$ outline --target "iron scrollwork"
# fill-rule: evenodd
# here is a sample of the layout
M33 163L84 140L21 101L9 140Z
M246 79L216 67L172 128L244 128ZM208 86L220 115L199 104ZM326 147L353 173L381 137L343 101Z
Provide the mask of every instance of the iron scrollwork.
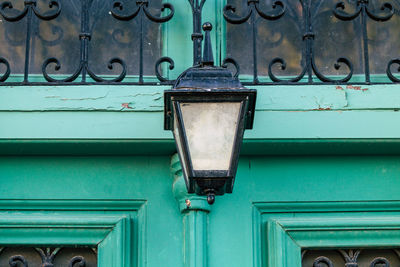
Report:
M46 267L55 267L55 258L59 255L63 248L32 248L40 257L41 261L41 266ZM31 256L18 255L14 255L9 257L8 263L10 267L16 267L20 266L27 267L29 266L29 259ZM69 259L68 264L69 267L87 267L87 261L84 256L76 255ZM3 252L8 248L0 247L0 255L1 257ZM97 255L97 250L94 248L88 250Z
M358 249L349 249L347 250L343 249L334 250L341 256L344 261L346 267L360 267L360 257L363 253L366 257L362 262L362 266L366 266L367 263L369 267L390 267L390 262L387 257L378 256L373 258L373 255L369 254L368 250ZM312 267L338 267L339 261L336 261L329 257L325 256L317 256L312 262ZM393 249L391 250L385 250L386 253L392 251L393 251L396 256L400 261L400 253L398 249ZM302 250L302 259L304 260L308 253L313 250ZM370 258L372 256L372 260L368 260L366 263L367 258ZM376 251L371 253L378 253ZM303 264L304 267L306 266Z
M140 25L139 36L139 56L140 54L139 63L139 84L144 84L143 71L144 67L143 52L144 34L143 29L143 21L145 16L151 21L157 23L163 23L171 20L174 14L174 8L171 4L167 3L163 3L161 10L162 13L166 10L170 10L166 16L154 16L149 10L149 4L148 0L143 0L139 1L136 1L136 10L135 10L129 14L123 14L124 7L123 3L118 1L114 2L113 7L111 13L116 19L125 21L129 21L135 19L139 14L139 21ZM158 59L155 65L155 73L157 78L162 82L167 82L168 80L161 75L159 69L160 65L165 62L169 64L169 68L171 71L174 67L174 61L169 57L163 57Z
M351 63L346 57L340 57L334 65L336 70L340 69L341 64L345 64L350 70L348 75L342 79L336 80L331 79L323 75L318 69L315 63L314 51L314 42L315 34L313 31L313 19L316 19L312 16L311 7L312 1L306 0L300 0L304 21L303 44L304 42L302 56L305 63L302 67L301 73L295 77L288 80L283 80L277 77L273 72L273 66L278 64L281 70L286 70L286 63L285 59L278 57L272 59L268 66L268 74L270 79L274 82L280 83L285 82L299 82L307 73L308 77L308 83L313 83L313 74L323 82L332 82L343 83L348 81L351 79L353 72L353 68ZM227 10L236 11L232 6L226 6L224 10L225 11L224 16L227 21L234 24L241 24L245 22L252 16L255 10L262 18L269 20L277 20L287 13L285 13L286 9L282 2L275 2L273 9L278 9L279 11L269 16L261 12L258 6L258 1L248 1L248 5L253 4L253 9L249 9L246 15L240 18L235 19L226 14ZM253 37L253 83L255 84L259 83L257 75L257 61L256 40L255 36L256 30L256 24L254 19L252 19Z
M316 258L313 264L313 267L319 267L323 266L320 264L322 263L329 267L333 267L333 263L332 262L329 258L323 256L319 256L321 257Z
M79 264L79 267L86 267L86 261L84 257L80 256L76 256L71 259L69 264L68 267L73 267L75 264Z
M233 24L242 24L246 22L251 19L252 36L253 72L253 84L259 84L258 74L257 49L257 28L256 15L258 14L262 19L269 20L276 20L282 17L285 13L285 8L284 3L278 0L272 6L274 11L269 14L262 11L259 5L259 0L247 0L247 9L244 16L240 17L241 16L236 15L236 8L231 5L227 5L224 7L223 14L226 21ZM228 58L224 60L223 66L226 66L226 63L230 63L234 65L238 72L239 71L238 64L233 58Z
M12 22L20 21L25 17L27 17L27 27L26 38L25 55L24 82L27 83L28 82L30 53L31 53L31 43L33 23L33 15L42 20L48 21L58 17L61 11L61 5L58 0L53 0L49 1L48 5L49 11L42 13L37 7L37 0L24 0L24 9L21 11L17 10L13 7L12 3L7 1L2 3L0 7L0 13L3 18L7 21ZM0 59L0 63L6 65L6 71L0 79L0 81L6 81L10 74L10 66L8 62L5 58L1 57ZM15 15L11 15L10 12L16 13Z
M287 64L284 58L280 57L276 57L271 60L268 65L268 76L271 80L273 84L302 82L306 75L305 83L310 84L314 83L316 77L320 82L327 83L345 83L349 82L353 75L354 71L353 63L346 57L339 57L336 61L333 66L335 70L341 69L343 65L349 70L343 78L331 78L321 73L317 66L315 56L315 39L318 38L313 29L315 25L317 17L322 16L328 17L332 15L338 19L344 21L353 21L360 29L362 36L362 43L364 66L365 83L371 83L370 74L368 43L371 42L368 38L367 23L367 17L377 22L384 22L390 20L396 12L392 4L388 2L381 4L379 12L372 8L368 0L364 0L348 1L356 4L356 10L352 13L347 13L346 3L342 1L333 6L333 10L317 13L324 1L298 0L301 10L301 19L295 10L296 9L295 2L277 1L272 6L273 14L265 14L260 9L259 0L247 0L247 9L242 16L236 15L236 8L230 5L226 5L224 9L224 17L227 22L233 24L245 24L251 17L251 27L253 36L250 49L253 55L253 81L245 84L271 84L271 82L259 82L257 70L258 64L257 59L257 22L255 19L255 13L265 20L277 20L283 17L293 22L295 28L302 34L301 61L301 71L297 76L284 79L279 78L273 71L276 66L283 71L287 69ZM398 71L400 71L400 58L391 60L388 64L386 72L390 80L394 82L400 82L399 78L394 77L391 71L391 67L396 63L398 66ZM279 42L282 38L282 33L280 33ZM230 62L234 62L234 59L229 59ZM355 19L361 17L360 21ZM303 21L301 26L300 21Z
M355 250L351 249L347 251L342 249L338 250L345 260L346 264L346 267L356 267L358 266L357 261L360 254L362 250L361 249Z
M251 38L249 44L251 53L252 81L243 84L270 84L303 83L311 84L316 82L329 83L348 83L352 79L354 72L353 64L347 57L341 56L334 62L333 68L337 70L344 68L343 76L336 78L324 74L317 68L316 51L316 41L319 37L314 30L318 17L333 17L341 21L352 22L355 26L355 31L360 34L360 61L363 65L363 74L365 78L365 83L370 84L371 80L370 58L368 46L376 41L368 39L368 20L379 22L389 21L398 11L390 2L382 2L376 9L371 0L343 0L333 5L331 9L318 13L324 1L300 0L295 1L279 0L264 1L270 4L269 10L265 11L260 0L243 0L245 6L241 16L234 5L227 4L222 10L224 18L227 22L235 25L249 23ZM123 59L111 56L106 68L111 71L117 68L120 72L113 78L106 78L101 75L95 74L89 65L89 45L92 41L93 29L90 25L89 20L93 25L101 19L101 15L105 8L116 20L127 21L135 20L139 27L137 36L139 40L138 55L138 81L132 84L160 84L155 82L146 82L144 78L144 68L146 64L144 57L144 46L146 30L144 24L147 20L154 23L164 23L172 19L175 13L173 5L164 2L159 9L160 15L155 15L150 6L150 0L139 0L134 2L132 10L128 10L126 3L121 0L110 0L110 6L101 1L83 0L70 1L79 14L81 23L79 36L79 62L70 76L63 78L57 77L55 73L60 73L62 65L58 58L52 57L46 58L40 68L46 82L59 84L75 82L88 83L92 81L102 83L121 83L126 81L127 71L127 65ZM39 38L45 46L53 46L60 43L63 38L63 29L56 25L51 26L52 40L47 40L40 33L40 22L53 20L57 19L63 10L60 0L44 0L46 6L42 8L37 0L23 0L23 8L16 9L10 1L1 1L0 8L0 14L7 22L17 22L26 19L26 38L22 39L12 38L9 29L4 29L5 39L12 45L24 45L24 57L23 84L36 84L29 80L31 73L30 67L32 63L34 50L33 43L34 38ZM258 27L258 21L276 21L285 18L291 20L299 34L299 41L301 39L299 71L292 77L284 78L277 74L278 69L287 72L287 58L274 56L265 64L268 81L261 80L258 68L260 64L258 41L261 40ZM203 35L201 29L203 8L207 0L188 0L193 16L193 56L194 66L201 63L201 46ZM163 75L161 69L174 69L175 63L173 59L167 56L163 56L156 61L153 69L155 77L163 84L174 84ZM285 32L272 28L269 35L265 37L263 47L267 48L279 46L284 40ZM393 73L395 69L400 72L400 58L393 58L384 67L388 78L393 82L400 82L400 78ZM12 63L5 57L0 57L0 64L3 71L0 75L0 81L3 85L10 78ZM236 60L229 56L222 61L222 66L227 67L230 63L236 70L235 77L239 75L240 67ZM121 29L114 29L110 37L116 39L125 35ZM381 39L386 39L391 34L385 29L379 32ZM90 19L90 10L96 10L100 8L94 5L101 5L101 11ZM118 44L128 46L126 42L118 42Z
M119 64L121 66L122 70L119 76L113 79L107 80L100 77L90 70L88 60L89 62L89 56L88 49L89 43L91 39L92 34L88 26L89 22L89 13L91 1L85 0L81 0L81 31L79 35L80 43L80 62L78 67L74 73L70 76L66 78L62 79L56 79L51 77L47 72L47 67L51 64L55 64L54 70L58 72L61 68L60 62L57 58L53 57L46 59L42 66L42 71L44 76L47 81L52 82L74 82L81 74L82 82L86 82L87 76L88 75L97 82L118 82L122 81L125 77L127 72L127 68L125 63L122 59L118 58L113 58L109 61L107 66L109 70L113 69L115 64Z
M80 60L78 65L69 77L61 78L53 75L61 70L62 65L59 59L55 57L50 57L44 60L41 69L44 78L47 82L61 84L75 82L81 76L80 83L88 83L89 77L96 82L107 83L119 83L123 81L127 74L127 65L121 58L115 57L111 58L108 62L107 69L112 70L118 65L121 70L120 74L116 77L108 79L102 77L94 73L89 66L89 45L92 39L94 25L101 19L97 14L102 13L99 9L110 8L109 12L115 19L126 21L132 20L138 16L140 25L139 40L140 38L139 59L139 80L136 84L145 84L144 80L143 67L144 63L143 56L143 52L144 32L143 25L145 18L156 23L163 23L171 20L174 14L174 7L168 3L162 3L161 12L167 11L165 16L157 16L153 15L149 8L149 0L136 1L136 8L131 14L125 14L125 8L122 2L116 1L110 6L101 1L98 2L90 0L78 0L71 2L71 6L75 8L80 17L80 26L79 41L80 39L79 56ZM10 1L6 1L0 4L0 14L6 21L13 22L21 21L23 18L27 18L27 28L25 44L24 83L35 84L29 81L30 69L30 61L32 58L32 41L35 36L42 41L44 45L51 46L57 44L61 41L63 34L62 29L58 26L53 25L51 29L56 38L52 40L46 40L40 35L39 28L39 24L32 20L35 15L39 20L48 21L52 20L58 17L62 11L61 0L48 0L48 10L44 12L39 10L37 0L24 0L24 6L23 10L17 10ZM155 68L155 75L161 82L168 83L167 79L162 77L159 69L161 64L168 63L170 69L174 69L174 63L172 59L168 57L162 57L157 62ZM10 76L11 71L9 62L5 57L0 57L0 63L5 67L5 71L0 77L0 82L5 82ZM8 29L5 29L5 36L10 44L23 45L20 41L13 40ZM95 9L98 11L90 18L90 11ZM116 30L113 34L113 38L122 32ZM50 66L53 66L54 74L49 74ZM95 5L100 3L101 7ZM92 26L89 25L92 20Z
M26 260L23 256L19 255L15 255L10 258L9 263L10 267L18 267L18 263L21 263L23 267L28 267L28 264Z
M380 8L383 15L379 15L373 12L369 7L369 0L358 0L357 3L356 11L350 14L345 12L346 7L344 2L340 2L335 5L333 12L334 16L341 20L346 21L350 21L355 19L361 15L362 35L363 46L364 58L364 70L366 83L370 83L370 71L369 60L368 41L367 20L366 22L367 17L375 21L380 22L388 21L394 14L394 10L393 5L387 2L382 4L381 8ZM390 79L391 78L390 67L391 63L389 63L387 73Z
M43 248L35 248L35 249L40 256L44 267L53 267L54 265L54 261L55 257L60 250L60 248L50 249L52 248L41 249Z

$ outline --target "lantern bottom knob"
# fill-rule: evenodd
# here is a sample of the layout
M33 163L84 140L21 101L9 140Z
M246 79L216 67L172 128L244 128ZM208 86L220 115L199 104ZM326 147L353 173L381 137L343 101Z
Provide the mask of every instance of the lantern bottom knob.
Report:
M215 201L215 194L214 190L209 190L207 193L207 200L208 204L212 205Z

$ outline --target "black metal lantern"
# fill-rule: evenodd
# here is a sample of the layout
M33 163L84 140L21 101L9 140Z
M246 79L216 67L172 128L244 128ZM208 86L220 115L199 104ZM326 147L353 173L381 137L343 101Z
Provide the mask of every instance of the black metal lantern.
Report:
M248 89L241 84L238 78L233 76L229 69L214 66L209 32L212 28L211 23L206 23L202 26L206 33L203 60L200 64L190 68L180 75L172 90L164 91L165 107L165 130L172 130L174 135L187 187L189 193L195 193L199 195L208 195L208 201L211 205L215 199L215 195L221 195L232 192L244 130L252 128L254 115L256 96L256 90Z

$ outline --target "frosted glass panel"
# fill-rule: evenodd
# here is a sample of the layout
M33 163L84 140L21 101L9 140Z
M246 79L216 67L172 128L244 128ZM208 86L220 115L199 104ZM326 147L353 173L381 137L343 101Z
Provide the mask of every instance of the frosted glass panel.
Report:
M176 141L176 142L178 153L180 156L181 163L185 177L188 177L188 174L186 160L183 154L182 143L181 137L180 135L178 126L179 126L177 117L177 113L174 105L174 128L173 130L174 138Z
M241 106L240 102L227 102L223 103L181 103L180 106L182 111L182 115L187 137L194 171L195 170L228 170L230 166L231 156L234 143L237 126L238 118Z

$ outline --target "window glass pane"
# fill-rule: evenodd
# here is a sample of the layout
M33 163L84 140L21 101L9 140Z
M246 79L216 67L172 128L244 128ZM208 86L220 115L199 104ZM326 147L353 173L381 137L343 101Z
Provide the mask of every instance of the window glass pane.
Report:
M304 250L303 252L302 267L313 267L317 266L324 267L343 267L347 266L370 267L379 267L400 266L400 250L396 249L336 249L334 250Z
M115 19L110 13L110 8L115 0L94 0L91 9L91 25L93 33L93 38L90 44L89 63L95 73L100 74L112 74L117 75L122 71L119 67L111 71L107 67L109 60L116 57L123 59L127 65L128 75L139 75L140 47L140 41L141 27L140 18L143 14L142 12L135 18L131 21L123 21ZM161 56L161 24L152 22L143 15L142 35L144 40L143 45L143 68L144 75L154 75L154 67L156 62ZM153 0L149 2L149 11L156 16L161 16L161 0ZM121 1L124 7L123 10L125 14L133 13L137 8L136 1L126 0Z
M135 18L129 21L117 20L111 13L115 0L58 0L62 9L59 15L48 20L39 19L32 11L31 35L29 63L29 73L38 75L42 77L42 67L47 58L56 58L60 64L60 70L55 70L56 63L49 64L46 69L47 73L53 77L57 75L68 76L79 70L81 60L85 58L81 53L81 37L88 33L88 70L97 75L115 77L121 73L122 69L120 64L114 64L112 69L108 69L109 61L114 58L121 58L127 65L127 75L139 75L141 33L143 38L143 74L154 76L154 65L161 56L161 30L162 24L153 22L147 18L142 11ZM8 21L1 17L0 24L0 57L4 57L9 61L12 75L24 74L28 15L17 21ZM11 0L12 8L4 8L3 13L11 15L16 15L24 9L24 1L16 0ZM56 7L49 8L50 0L38 0L36 7L40 14L47 15L55 11ZM127 15L138 9L136 1L124 0L119 0L123 7L120 13ZM149 2L148 11L154 16L161 16L162 0L153 0ZM87 7L88 15L85 29L82 29L82 13L83 3ZM0 71L5 71L5 66L1 64Z
M278 69L278 74L291 75L295 75L301 73L302 47L302 37L301 35L303 19L301 6L298 0L289 0L290 6L284 16L280 19L273 21L266 20L256 15L254 22L256 26L257 34L256 47L257 51L256 55L258 63L256 69L260 76L268 76L268 65L274 57L279 57L284 58L287 63L287 68L285 72L280 73ZM239 25L235 24L227 23L227 56L236 59L240 66L240 73L246 75L252 75L254 66L252 42L253 35L252 18L250 18L244 23ZM228 4L236 8L236 13L238 17L244 16L248 7L247 2L242 0L227 0ZM261 9L266 12L271 12L272 8L272 0L261 0L260 5ZM285 4L289 1L284 1Z
M11 266L16 266L9 263L14 263L18 266L25 267L27 266L32 267L43 267L45 263L52 264L56 267L69 267L71 263L74 266L97 267L97 248L80 247L82 248L76 247L53 248L33 247L0 247L0 266L4 267Z
M369 19L368 22L368 29L369 49L371 73L378 74L384 74L386 71L387 65L390 60L400 58L400 41L399 43L400 34L399 30L400 26L400 1L396 0L388 1L376 0L374 1L370 1L371 9L376 11L374 13L381 13L381 6L386 2L390 2L393 6L395 11L393 17L389 20L385 22L379 22ZM393 65L391 68L393 75L399 73L398 69L399 65ZM372 77L372 81L377 81L379 77Z
M386 69L390 60L400 57L399 29L400 23L400 1L391 1L371 0L357 16L357 12L361 7L358 0L312 0L308 1L292 0L281 0L285 8L282 17L271 19L263 17L261 13L269 15L276 15L280 9L277 0L260 0L256 10L254 2L249 4L247 0L227 0L228 4L237 9L233 12L227 12L234 18L246 17L251 8L252 14L245 23L234 24L227 22L226 56L234 58L240 65L241 74L253 76L256 70L258 76L269 77L268 67L271 63L271 73L276 76L285 80L289 80L299 75L306 67L307 54L314 65L313 76L316 70L323 75L334 79L343 78L350 73L350 69L343 63L336 64L338 59L343 58L347 59L353 66L353 81L363 80L366 63L369 68L369 72L374 75L371 81L382 81L382 76L386 76ZM346 20L338 18L334 13L335 7L339 2L344 2L344 10L338 6L337 10L351 14L356 14L353 18ZM384 6L384 2L391 2L394 14L391 18L389 5ZM368 38L363 40L363 30L367 33ZM364 49L364 41L368 43L368 51ZM396 64L392 68L393 73L397 73ZM362 21L363 16L366 21L365 30ZM253 34L255 38L255 51L253 47ZM253 53L255 53L257 63L255 68L255 62ZM281 68L284 61L287 68ZM306 21L308 13L310 24ZM387 15L389 19L381 19ZM306 74L303 78L308 78Z

